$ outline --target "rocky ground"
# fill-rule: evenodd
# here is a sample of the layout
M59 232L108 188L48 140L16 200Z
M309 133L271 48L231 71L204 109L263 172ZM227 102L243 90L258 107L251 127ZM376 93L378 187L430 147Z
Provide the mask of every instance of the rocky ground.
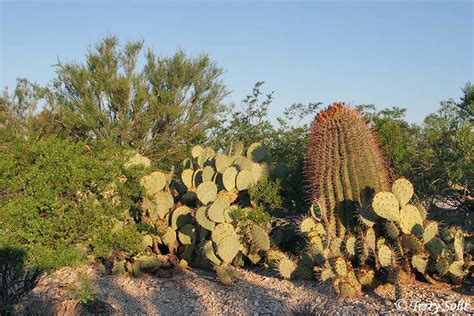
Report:
M408 312L454 312L461 314L474 312L474 290L472 286L453 288L447 285L436 286L416 281L409 282L404 285L405 300L396 302L394 286L388 285L381 286L357 299L341 301L333 294L329 286L319 284L315 281L293 281L283 280L267 270L262 269L243 271L241 277L231 286L223 286L216 279L214 273L195 269L176 273L167 277L145 276L141 278L119 277L109 275L101 264L95 264L74 269L64 268L52 274L43 276L36 287L18 307L18 313L51 314L76 314L80 312L130 314L171 315L228 315L232 314L245 315L282 315L302 313L306 315L318 313L332 314L336 313L353 314ZM79 292L81 280L90 280L98 300L95 304L78 304L77 300L91 291ZM75 295L76 300L71 299Z

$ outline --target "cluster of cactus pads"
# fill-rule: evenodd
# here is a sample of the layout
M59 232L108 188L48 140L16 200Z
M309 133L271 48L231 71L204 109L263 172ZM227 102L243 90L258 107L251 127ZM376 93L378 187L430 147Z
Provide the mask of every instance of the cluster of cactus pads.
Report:
M432 276L435 275L437 280L448 278L455 282L459 282L468 273L468 269L472 262L471 256L465 254L463 233L460 229L443 227L437 222L428 220L426 211L422 206L409 204L413 194L413 185L407 180L402 178L395 181L392 186L392 192L382 191L375 195L369 209L357 215L360 220L357 234L334 235L324 219L324 214L335 212L326 210L324 204L316 204L312 211L312 216L301 221L300 230L307 238L307 245L302 257L301 264L313 269L320 281L332 280L335 291L343 298L359 296L363 287L374 287L384 280L398 285L401 277L406 277L413 273L420 273L428 282L437 282Z
M394 245L402 255L406 254L413 268L420 273L426 276L428 272L436 272L441 275L447 275L455 280L465 277L467 271L467 266L472 259L470 255L464 256L464 234L462 230L455 228L450 229L445 227L440 230L440 223L426 219L427 213L424 207L408 204L413 194L413 186L407 179L399 179L392 185L392 192L380 192L375 195L372 204L373 211L383 220L386 238L394 243ZM391 255L394 255L392 250Z
M250 199L248 189L271 174L279 175L281 167L271 168L269 151L260 143L253 143L245 152L242 142L234 142L231 147L228 154L217 154L212 148L198 145L192 148L191 156L181 163L178 172L169 174L161 171L154 171L142 177L140 182L145 192L141 205L142 213L141 222L153 228L154 233L143 236L142 246L144 251L150 254L171 253L193 266L215 269L220 280L225 284L230 284L235 273L233 266L243 266L246 262L255 264L265 261L265 255L270 249L269 226L250 224L243 226L233 221L232 213L237 209L246 212L252 212L256 206ZM133 159L139 161L135 156Z
M357 297L364 287L374 287L384 281L395 284L399 294L403 295L400 285L403 279L418 274L430 282L449 280L460 283L472 266L471 245L464 240L465 234L462 230L428 219L426 210L420 205L410 204L414 193L413 185L403 177L392 184L375 136L358 112L341 103L336 103L318 114L309 134L309 143L305 167L311 203L310 216L297 220L296 232L288 219L276 222L272 230L271 223L238 222L236 214L251 214L259 207L249 194L249 189L263 179L285 177L287 170L284 165L272 165L269 152L261 143L254 143L245 151L242 142L234 142L227 154L217 153L211 148L199 145L192 148L191 157L182 161L176 172L167 173L157 170L142 177L140 183L145 193L141 200L140 222L148 227L149 234L142 236L142 248L145 255L130 261L115 261L113 272L117 274L128 273L135 276L160 267L155 255L169 254L180 258L181 264L214 269L223 284L229 285L238 273L234 267L241 267L247 264L261 264L274 269L284 278L316 279L322 282L331 281L335 291L342 298ZM300 257L294 258L274 246L292 242L296 234L305 241ZM127 165L141 164L150 168L150 160L136 154Z
M300 268L307 271L312 269L320 281L332 280L334 290L342 297L354 297L360 294L363 287L371 287L384 280L398 285L401 277L410 276L412 272L420 273L427 281L435 282L431 276L434 272L440 277L447 277L458 281L464 277L471 262L471 257L464 258L464 243L463 232L457 229L441 228L439 223L427 219L427 213L423 207L409 204L414 192L412 184L407 179L400 179L394 182L390 189L388 173L375 136L359 113L342 103L335 103L318 114L311 128L305 168L308 181L308 188L313 204L310 217L303 219L300 225L300 232L306 236L307 244L299 264Z

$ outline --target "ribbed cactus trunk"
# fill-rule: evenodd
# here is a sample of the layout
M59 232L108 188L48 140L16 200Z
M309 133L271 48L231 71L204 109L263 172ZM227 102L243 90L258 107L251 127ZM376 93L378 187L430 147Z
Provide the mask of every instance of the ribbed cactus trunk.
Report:
M343 103L334 103L326 109L318 113L309 133L309 142L304 170L306 175L307 185L312 201L317 201L325 204L325 208L328 212L327 217L330 226L336 226L338 231L337 235L343 235L346 229L352 230L354 226L354 218L356 206L368 204L371 193L390 189L388 172L376 139L370 128L358 112ZM334 212L340 216L334 216Z

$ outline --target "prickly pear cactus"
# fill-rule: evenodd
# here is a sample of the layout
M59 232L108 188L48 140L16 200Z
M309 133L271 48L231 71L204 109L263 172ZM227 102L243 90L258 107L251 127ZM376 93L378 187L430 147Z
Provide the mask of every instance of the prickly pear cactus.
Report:
M182 162L177 174L167 174L161 171L154 171L142 177L140 182L145 192L142 202L142 221L155 229L154 233L143 236L142 247L146 252L156 252L165 249L193 265L208 268L215 268L220 280L226 284L230 284L232 279L230 266L242 266L245 261L256 264L263 261L271 245L267 227L254 224L244 229L239 223L234 221L232 214L236 209L243 208L250 211L256 206L249 198L248 189L273 173L271 166L270 156L263 143L254 143L245 151L241 142L232 143L229 154L217 153L209 147L199 145L192 147L191 156ZM289 259L281 264L281 271L287 278L294 272ZM121 271L118 263L116 271ZM280 163L277 168L284 169Z
M410 181L404 178L400 178L395 181L392 185L392 191L398 200L400 206L402 207L406 205L411 199L414 193L414 191L413 186Z
M316 278L323 282L331 280L335 292L343 298L358 296L362 287L371 287L382 282L390 282L394 284L399 294L403 293L401 275L423 275L425 280L432 282L430 274L435 273L451 281L458 283L467 275L469 267L472 266L471 257L466 255L464 232L456 228L442 228L442 223L426 219L427 215L423 208L408 204L413 195L413 187L406 178L394 181L393 192L387 191L377 192L373 198L372 203L360 214L361 220L357 228L358 234L352 234L345 231L342 236L335 225L328 225L328 217L337 222L339 214L333 209L332 211L318 205L311 209L311 217L306 217L301 220L299 227L301 234L306 237L306 248L301 259L297 262L298 266L312 267ZM386 275L385 279L377 280L375 275Z
M391 221L399 221L400 217L400 205L396 197L393 193L383 191L376 194L373 199L372 204L372 208L375 213L382 218Z

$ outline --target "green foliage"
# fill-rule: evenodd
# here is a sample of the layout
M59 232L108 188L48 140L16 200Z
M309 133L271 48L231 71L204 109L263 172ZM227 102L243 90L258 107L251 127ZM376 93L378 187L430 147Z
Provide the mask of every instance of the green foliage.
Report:
M406 110L399 108L385 109L377 112L374 105L364 105L357 107L366 117L377 133L383 150L395 175L408 177L413 181L418 190L418 194L423 197L435 196L439 198L453 197L458 200L460 196L467 194L472 189L474 176L472 165L474 154L473 110L474 104L474 86L468 82L463 89L463 96L458 104L453 100L441 102L439 110L435 113L428 115L422 125L408 124L404 118Z
M462 118L465 119L469 120L471 123L474 122L474 86L471 82L467 82L463 88L462 91L464 95L461 98L461 102L455 105L460 109L462 116Z
M57 62L57 76L48 87L41 90L42 97L55 117L50 123L60 129L62 135L78 140L92 142L98 140L109 140L121 145L133 147L147 154L162 167L171 167L171 163L182 158L188 145L204 141L208 132L218 124L217 119L224 109L223 99L227 93L221 81L222 70L205 55L191 59L180 50L170 57L158 57L151 51L147 52L144 67L140 69L143 42L128 42L122 47L116 37L110 35L88 50L85 63L69 63Z
M111 229L114 218L121 219L128 205L114 204L107 201L101 195L120 174L123 161L123 152L105 143L99 143L94 147L90 147L83 143L73 143L55 138L48 138L40 141L30 141L16 140L7 148L2 150L2 159L0 163L0 207L2 211L0 225L6 233L0 237L4 241L23 248L27 251L28 262L34 263L43 268L53 268L80 263L92 249L92 244L98 244L100 240L110 240ZM128 248L126 238L116 244L109 243L107 245Z
M12 94L9 94L7 88L4 89L3 94L0 98L0 143L6 143L11 141L18 137L30 137L34 135L44 117L44 112L37 113L38 108L39 94L39 88L22 77L21 79L17 79L17 84Z
M91 243L94 255L98 257L107 257L112 255L112 250L117 250L125 252L129 255L133 255L139 253L141 249L139 247L142 236L138 230L133 223L129 223L129 224L118 230L98 236L97 239L93 240Z
M250 198L257 203L263 205L269 212L273 211L282 207L281 186L281 180L279 179L273 180L265 179L260 181L249 189Z
M374 105L361 105L356 108L363 113L364 113L369 122L374 128L388 164L393 170L396 176L410 176L412 173L413 159L417 154L417 149L416 136L420 132L420 128L415 125L408 124L404 119L406 113L406 109L394 107L381 110L377 112Z
M441 102L441 106L436 114L432 114L426 117L424 122L423 139L419 149L421 154L419 163L422 166L414 165L421 169L415 181L420 184L424 192L430 194L438 194L454 185L463 186L468 190L474 186L474 172L472 166L474 159L474 125L472 118L466 117L465 113L452 101Z
M97 299L97 293L94 287L92 279L88 275L83 272L78 273L79 284L70 284L66 287L69 290L71 299L79 303L83 303L84 304L98 300Z
M285 109L282 117L277 118L278 126L274 131L270 139L270 148L272 155L277 161L285 163L288 168L288 176L284 177L281 183L282 189L281 193L284 207L289 211L295 213L300 213L308 207L306 200L307 197L305 193L304 186L303 166L308 142L308 137L309 123L303 123L308 116L313 115L322 103L317 102L308 104L296 103L291 105Z
M124 210L128 210L129 214L136 221L134 222L139 222L142 215L142 210L141 205L143 198L145 195L144 189L140 183L140 179L149 169L139 165L124 169L123 173L127 181L119 183L116 188L119 196L125 197L121 201Z
M259 206L256 208L237 208L233 209L230 215L233 221L235 221L241 227L248 227L253 224L260 225L265 225L271 222L271 215L266 212L263 206Z
M242 141L245 148L251 144L261 140L267 140L273 131L273 127L268 118L268 108L273 99L273 92L267 94L262 102L260 99L262 95L261 88L264 82L257 82L253 88L252 94L248 95L242 102L242 111L231 111L229 121L225 120L221 123L221 127L214 132L213 138L214 146L219 149L223 148L227 148L229 143L236 141Z

